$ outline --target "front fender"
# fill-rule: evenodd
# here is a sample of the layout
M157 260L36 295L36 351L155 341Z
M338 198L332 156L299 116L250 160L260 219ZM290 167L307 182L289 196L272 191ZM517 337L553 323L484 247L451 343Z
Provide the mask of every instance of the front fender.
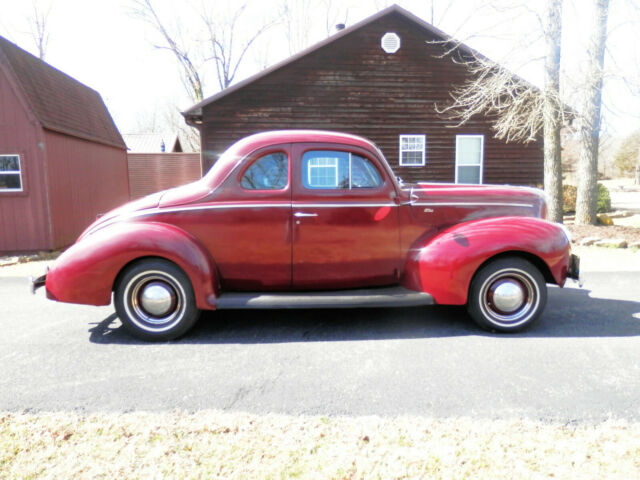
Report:
M570 258L570 244L561 227L556 224L538 218L526 217L499 217L463 223L450 228L437 235L418 240L412 247L408 256L402 283L406 288L430 293L438 304L464 305L467 301L467 294L474 274L482 264L492 257L509 252L534 256L545 264L556 283L563 286L568 273Z
M81 238L58 258L47 275L46 284L47 295L52 299L64 302L97 305L106 305L110 303L112 290L115 281L122 268L136 259L144 257L159 257L172 261L185 271L193 286L197 305L199 309L214 309L217 290L217 272L213 261L209 254L196 238L173 225L149 222L118 222Z

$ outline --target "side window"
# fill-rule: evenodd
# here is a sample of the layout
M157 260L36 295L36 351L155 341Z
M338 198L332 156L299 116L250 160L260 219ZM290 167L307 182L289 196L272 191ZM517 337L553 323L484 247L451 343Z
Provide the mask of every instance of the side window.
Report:
M283 151L266 155L254 162L245 172L241 180L241 186L246 189L257 190L278 190L286 187L288 178L288 160L287 156Z
M20 158L18 155L0 155L0 191L22 191L22 180Z
M339 151L307 151L302 158L302 182L305 188L312 189L341 189L374 188L381 186L383 182L381 175L375 166L366 158L349 152Z

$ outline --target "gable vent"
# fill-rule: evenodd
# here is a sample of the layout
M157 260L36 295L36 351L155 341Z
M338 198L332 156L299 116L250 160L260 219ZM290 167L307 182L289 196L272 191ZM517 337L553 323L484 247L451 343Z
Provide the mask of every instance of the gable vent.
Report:
M381 46L383 50L387 53L391 54L395 53L399 50L401 43L400 37L396 33L392 32L387 32L382 36L381 41Z

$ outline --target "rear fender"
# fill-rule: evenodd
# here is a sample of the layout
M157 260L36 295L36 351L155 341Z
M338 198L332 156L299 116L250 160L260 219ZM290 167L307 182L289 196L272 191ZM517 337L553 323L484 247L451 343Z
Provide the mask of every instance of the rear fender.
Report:
M149 257L159 257L172 261L184 270L192 283L198 308L203 309L214 309L219 285L216 267L212 258L198 240L186 232L172 225L149 222L119 222L85 236L63 253L56 261L47 276L46 283L47 295L52 299L64 302L97 305L108 305L111 300L111 293L118 275L125 266L138 259Z
M566 279L570 260L570 244L561 227L556 224L538 218L526 217L499 217L463 223L450 228L436 235L419 239L410 250L401 284L410 289L430 293L438 304L462 305L466 303L469 287L474 274L483 263L495 256L509 253L537 259L544 264L556 284L563 286Z

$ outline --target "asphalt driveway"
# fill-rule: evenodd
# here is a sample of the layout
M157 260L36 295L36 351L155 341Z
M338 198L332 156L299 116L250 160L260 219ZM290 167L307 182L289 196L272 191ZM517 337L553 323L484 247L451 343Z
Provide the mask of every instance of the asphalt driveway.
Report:
M90 307L47 302L42 291L31 297L24 278L0 276L0 410L48 410L107 411L196 409L211 408L262 413L376 415L416 414L439 417L450 416L549 419L565 421L600 420L612 417L640 420L640 272L586 272L587 288L550 289L548 308L539 324L531 331L513 336L483 333L469 321L463 308L442 307L364 310L269 311L259 312L226 311L206 314L188 337L174 343L144 344L133 340L125 334L111 307Z

